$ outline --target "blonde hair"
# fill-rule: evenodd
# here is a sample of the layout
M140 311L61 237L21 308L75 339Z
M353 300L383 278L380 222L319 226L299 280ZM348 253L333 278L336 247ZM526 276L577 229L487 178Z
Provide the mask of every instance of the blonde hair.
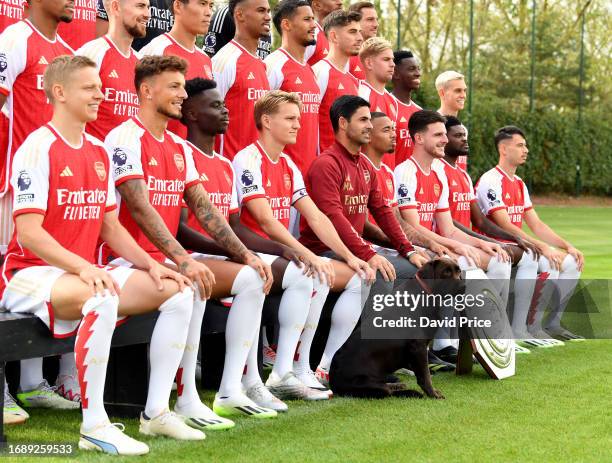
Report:
M53 100L52 89L55 84L66 84L70 76L76 71L88 67L96 68L96 63L89 58L84 56L61 55L55 58L46 68L43 79L43 88L48 99L52 104Z
M261 119L263 115L268 115L275 114L279 109L282 104L289 103L297 105L301 112L302 106L301 101L298 94L294 92L287 92L279 90L274 90L269 92L255 103L254 112L255 123L258 130L262 129Z
M435 89L439 90L446 87L449 82L456 80L464 80L464 75L461 74L455 71L445 71L438 76L435 81Z
M359 56L362 62L367 58L378 55L388 49L392 50L393 48L389 41L381 37L371 37L363 42L360 49Z

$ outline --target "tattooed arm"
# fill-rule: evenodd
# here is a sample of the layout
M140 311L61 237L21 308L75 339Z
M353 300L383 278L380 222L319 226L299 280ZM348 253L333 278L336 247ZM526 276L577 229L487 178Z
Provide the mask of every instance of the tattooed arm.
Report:
M131 179L120 184L117 188L121 195L122 201L127 207L132 217L146 236L159 250L176 264L179 271L193 281L198 286L202 299L210 297L215 280L214 275L207 266L194 260L180 244L168 229L162 218L149 201L148 190L144 180L140 179Z

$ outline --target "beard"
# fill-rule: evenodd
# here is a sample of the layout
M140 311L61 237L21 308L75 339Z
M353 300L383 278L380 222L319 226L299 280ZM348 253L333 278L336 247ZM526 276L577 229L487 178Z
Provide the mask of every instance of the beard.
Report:
M59 22L68 23L72 22L74 16L72 15L63 15L59 17Z
M131 26L124 23L123 25L128 33L129 34L134 38L144 38L146 35L146 27L144 31L142 31L138 25L133 25Z
M161 106L157 106L157 113L161 114L162 115L171 119L180 120L182 117L182 113L180 109L177 113L173 113Z
M310 46L315 46L316 44L316 40L314 39L306 39L304 40L303 40L301 45L305 47Z

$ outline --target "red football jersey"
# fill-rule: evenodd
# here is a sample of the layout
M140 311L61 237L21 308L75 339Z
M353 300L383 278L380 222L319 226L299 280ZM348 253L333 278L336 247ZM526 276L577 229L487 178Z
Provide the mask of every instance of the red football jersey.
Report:
M316 29L315 30L315 37L316 43L315 45L311 45L306 48L305 58L310 66L312 66L327 56L329 52L329 43L327 38L321 25L317 22L315 22Z
M358 95L358 81L348 71L348 62L346 70L342 71L337 68L330 62L326 59L322 59L312 68L317 80L321 94L321 99L319 115L319 153L321 153L334 143L335 138L329 114L330 109L335 99L343 95Z
M384 201L388 206L393 207L397 206L397 200L396 196L393 171L385 164L382 162L380 167L376 167L372 161L364 154L361 155L372 165L372 167L376 172L376 177L380 191ZM369 213L369 221L374 224L377 224L371 213Z
M294 162L304 176L310 165L317 155L318 147L317 141L318 137L320 94L318 83L310 65L298 62L285 50L280 48L268 56L264 61L266 67L271 90L279 89L288 92L296 92L300 97L302 104L300 123L296 144L286 146L285 152Z
M282 153L277 161L272 161L258 141L250 145L238 153L234 159L233 164L237 177L237 188L239 201L242 208L240 217L242 223L254 232L265 238L268 237L244 205L248 201L257 198L266 198L270 204L274 217L288 229L290 221L290 209L297 201L307 195L302 175L297 167L288 156Z
M91 263L95 263L95 252L105 213L116 208L115 192L109 165L109 157L102 142L85 133L79 146L71 146L49 123L31 133L15 154L11 184L14 193L13 202L13 217L27 213L37 213L44 216L42 226L61 246ZM45 266L49 264L27 249L22 249L15 231L9 246L3 270L3 279L0 283L0 294L12 277L15 271L32 266Z
M359 56L355 55L349 59L349 71L356 79L360 80L365 80L366 76L365 74L365 70Z
M396 140L395 163L396 166L400 164L412 156L414 145L408 129L408 123L412 114L422 109L422 108L413 102L406 104L395 98L397 105L396 134Z
M370 112L380 112L384 113L394 122L396 122L398 109L397 106L397 100L385 89L382 93L375 90L367 81L361 81L359 88L359 96L360 96L370 103ZM396 162L394 153L387 153L383 158L384 163L395 168Z
M184 79L188 80L198 77L209 79L213 79L212 70L212 61L201 49L195 46L190 50L180 45L169 33L165 33L155 38L139 51L140 56L151 55L173 55L185 59L188 63L187 73ZM168 129L179 136L184 139L187 137L187 128L178 120L171 119L168 123Z
M254 119L254 106L256 101L267 93L270 89L265 65L259 57L250 53L233 39L213 56L213 72L217 87L222 96L229 111L230 120L229 125L224 135L217 137L218 153L232 160L238 151L256 141L258 136Z
M447 183L443 171L436 171L433 167L427 175L412 157L406 161L396 167L394 174L397 190L397 199L400 210L412 208L417 209L419 214L420 224L429 230L434 230L434 216L436 212L449 211Z
M100 139L104 139L111 130L131 117L137 115L139 102L134 85L134 68L139 59L139 55L131 48L128 57L120 52L116 46L108 36L103 36L87 43L76 52L76 54L86 56L95 62L99 72L105 97L99 108L97 120L87 124L87 131Z
M0 36L0 92L8 97L6 101L6 108L11 129L8 133L8 141L3 142L8 149L0 154L0 195L7 191L10 177L10 168L12 156L29 134L50 120L52 116L52 109L43 90L43 77L46 67L55 57L73 53L72 49L57 35L52 42L44 36L27 20L22 20L8 27Z
M515 175L511 177L498 166L497 166L483 174L476 184L476 196L480 207L483 213L490 217L493 212L500 209L506 209L512 223L519 228L522 228L523 213L533 208L527 188L521 178Z
M149 201L163 219L170 233L176 235L178 228L185 189L199 182L199 177L195 168L191 150L180 138L166 130L163 140L156 139L142 124L137 118L131 118L110 132L104 143L112 156L115 187L130 179L144 179L149 193ZM119 214L120 221L143 249L160 262L166 258L149 240L134 220L127 207L121 207Z
M218 209L227 221L229 221L229 216L239 210L235 185L235 176L231 161L215 153L208 155L189 142L186 142L192 150L195 167L199 175L199 179L207 192L210 200L214 206ZM207 232L201 227L199 222L190 209L188 219L188 225L203 234L209 236Z
M448 199L450 211L453 219L457 221L467 228L471 229L471 203L477 201L473 189L472 181L467 172L458 166L453 167L443 159L441 160L435 160L432 165L432 169L442 170L446 178L449 195Z
M68 23L59 22L58 32L70 47L76 50L88 42L96 38L96 22L98 7L97 0L74 0L74 12L72 21Z
M26 2L26 0L0 0L0 32L5 30L9 26L19 21L23 18L23 13Z

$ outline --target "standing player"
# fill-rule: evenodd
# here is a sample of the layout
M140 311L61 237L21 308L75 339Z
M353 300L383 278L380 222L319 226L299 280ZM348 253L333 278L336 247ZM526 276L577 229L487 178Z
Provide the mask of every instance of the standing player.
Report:
M410 134L415 144L413 156L397 167L394 172L400 212L403 218L416 229L433 240L447 247L460 256L458 263L462 269L477 267L486 271L486 275L495 286L502 300L506 299L508 282L511 269L506 252L498 245L469 235L455 227L449 211L448 198L448 185L443 170L432 168L433 160L444 157L444 148L448 141L443 116L435 112L423 110L413 114L409 122ZM444 360L456 363L457 349L451 345L451 340L436 338L433 345L434 354Z
M468 173L456 164L459 156L469 156L469 147L467 139L467 130L458 119L452 116L447 116L445 124L447 131L448 142L444 149L446 154L441 161L434 161L437 167L443 169L449 192L449 206L451 215L456 226L464 232L483 239L495 239L505 242L509 242L517 245L507 245L503 248L510 254L512 262L516 267L516 275L514 285L514 303L513 330L517 333L521 333L525 317L521 314L526 314L529 309L534 291L535 282L537 277L537 249L531 244L523 240L515 233L510 233L500 228L483 214L477 203L471 179ZM515 344L516 353L528 353L528 349ZM472 227L485 235L480 235L472 231ZM539 341L535 339L535 345L540 345ZM533 344L533 340L524 341ZM522 319L523 323L518 322Z
M329 41L330 47L328 56L312 67L317 79L321 94L321 101L319 115L319 152L322 152L334 143L335 137L330 117L330 110L335 100L341 95L358 95L358 82L348 71L348 64L350 57L358 54L363 40L361 36L359 22L361 17L357 12L333 11L324 21L324 29Z
M537 308L534 320L529 323L529 331L535 338L545 338L549 335L567 341L585 340L561 327L561 318L577 283L584 265L584 257L582 253L561 237L540 219L532 205L526 185L519 177L515 175L517 168L526 162L528 151L526 139L522 130L514 126L507 126L498 130L495 136L495 142L499 157L499 165L482 175L476 186L476 195L481 209L490 219L507 232L518 235L523 239L534 244L540 254L539 269L552 284L547 285L556 287L558 301L543 328L542 321L548 298L543 296ZM521 313L519 332L514 334L519 338L531 338L526 332L527 313ZM536 237L529 236L522 229L523 220L528 226Z
M204 40L204 50L208 55L212 57L222 48L234 38L235 34L235 26L233 18L229 11L229 6L225 5L215 11L212 17L210 26L207 34ZM270 53L271 49L272 37L270 33L261 37L258 43L257 54L263 61Z
M197 77L212 79L212 61L196 44L197 35L203 35L207 32L211 17L213 0L173 0L169 6L174 18L174 24L171 31L158 36L140 50L140 55L173 55L181 57L189 63L185 79L192 79ZM187 128L177 120L171 120L168 125L168 129L182 138L186 138Z
M73 50L80 48L83 44L96 38L97 0L75 0L73 18L70 23L61 23L58 28L58 33Z
M377 36L379 24L378 21L378 15L374 4L368 1L360 1L350 5L348 9L349 12L356 12L361 15L361 19L360 23L361 27L361 34L364 41ZM366 79L365 69L359 56L351 56L349 64L349 71L354 77L360 81Z
M204 299L235 296L227 324L235 327L229 331L235 336L227 345L224 371L220 390L215 400L215 409L222 415L245 414L263 418L276 416L276 411L258 407L242 393L240 383L243 369L251 343L258 329L264 298L272 283L271 269L241 243L207 197L194 166L191 150L183 140L166 130L168 119L181 117L181 106L186 95L184 78L187 62L175 56L146 56L137 64L135 82L140 102L138 117L130 119L111 131L104 142L113 156L115 184L121 196L122 206L119 217L130 233L153 258L162 262L166 260L197 284L198 295L190 323L186 349L177 374L178 396L175 411L186 418L191 426L208 429L232 427L234 423L218 416L201 402L195 385L195 373L200 335L205 305ZM200 224L221 247L238 263L189 254L175 238L180 220L183 199L196 216ZM147 417L142 416L141 425L147 426Z
M402 231L392 210L385 202L380 191L375 171L360 152L361 147L369 142L372 127L369 104L358 96L346 95L338 98L331 107L331 120L337 141L314 161L306 177L306 185L308 193L321 212L330 219L342 241L355 256L368 263L372 269L380 273L370 293L381 294L391 292L396 275L400 278L409 278L427 260L415 250ZM328 370L334 354L344 343L353 330L361 314L361 306L353 306L337 316L343 320L329 335L322 360L317 371L317 376L322 379L328 379ZM388 235L397 254L383 257L362 236L368 212L372 214L383 231ZM332 257L336 254L319 238L309 224L302 222L300 242L316 254Z
M395 67L392 80L393 84L392 94L397 99L397 113L396 126L397 144L395 152L395 164L399 165L411 156L413 151L413 142L408 129L408 121L413 113L423 109L412 100L412 93L418 90L420 86L421 69L417 60L411 51L401 50L394 52L394 57Z
M7 27L0 36L0 105L9 117L9 129L0 133L0 139L5 138L0 147L6 147L6 151L0 153L0 221L1 229L0 244L4 251L11 237L13 225L12 214L12 199L9 191L12 159L14 154L28 135L51 119L52 109L43 90L43 75L48 64L56 57L60 55L72 54L72 50L57 34L58 24L72 21L74 9L70 1L39 0L28 5L28 19L20 21ZM74 355L67 354L62 357L60 368L63 377L73 376L74 389L74 394L69 394L69 398L77 401L72 404L65 400L47 385L42 376L42 358L22 361L20 386L26 406L78 408L78 384L74 378L75 372Z
M203 433L190 428L167 410L173 376L184 350L172 347L184 344L192 308L193 293L186 278L158 264L142 250L118 221L108 155L102 143L84 132L85 123L95 118L102 98L101 84L93 62L87 58L63 56L53 61L44 73L44 90L54 109L51 121L30 134L15 155L12 183L14 195L16 232L11 242L0 280L2 306L13 312L35 314L46 324L55 338L76 334L75 351L82 394L83 418L79 448L128 455L148 453L148 446L123 434L121 427L110 422L104 408L103 397L106 369L112 335L118 318L158 310L160 314L151 339L151 378L145 413L155 413L147 434L156 433L180 439L204 439ZM121 268L101 268L95 265L95 249L99 238L107 240L116 251L144 271ZM66 233L67 229L79 230L74 233Z
M453 116L457 117L459 112L464 108L466 98L467 88L463 75L455 71L445 71L438 76L435 81L435 87L440 99L440 107L437 112L445 116ZM462 169L467 170L467 157L461 156L458 160L458 164Z
M342 1L338 0L313 0L311 3L312 9L315 15L315 24L316 28L314 38L315 44L308 47L305 55L309 65L313 66L328 55L329 51L329 44L327 35L324 31L323 22L328 15L333 12L342 9Z
M332 329L347 329L346 324L354 326L351 314L355 311L360 311L366 296L362 296L362 277L373 279L373 273L365 262L355 257L343 243L329 220L314 204L306 192L302 176L296 166L282 151L287 143L295 143L299 126L300 102L297 95L274 90L255 104L255 119L259 134L258 141L239 152L234 159L234 165L238 178L237 188L242 210L241 221L248 228L261 236L278 241L299 253L315 273L313 299L305 311L299 312L297 307L281 306L279 313L280 332L276 361L266 384L272 393L287 398L294 398L295 390L300 390L300 383L318 390L322 387L310 369L309 362L311 345L326 296L331 288L342 293L332 312ZM288 232L291 206L296 208L314 236L336 253L338 260L322 259L306 248ZM283 357L294 354L299 339L301 344L297 352L301 376L296 378L291 364L282 365ZM312 400L328 397L309 394L305 398ZM310 328L302 333L302 329L306 324ZM321 362L328 368L325 357ZM287 351L282 356L281 347Z
M269 91L269 84L264 63L256 54L259 38L270 33L270 8L267 0L230 0L229 10L235 20L236 34L233 40L221 49L213 58L213 70L214 78L230 112L230 123L225 134L217 139L218 153L232 160L237 152L257 139L257 132L253 118L254 103Z
M301 101L300 127L296 143L287 145L284 151L298 167L304 176L318 153L318 137L320 90L312 68L305 62L304 55L307 46L314 42L314 18L310 4L307 0L283 0L278 4L273 19L275 27L282 37L282 46L264 60L266 67L271 89L297 93Z
M148 5L140 0L105 0L108 19L108 34L87 43L75 53L79 55L87 56L95 62L98 68L102 82L105 99L101 106L97 120L88 124L87 131L102 141L110 131L122 122L135 115L138 107L138 99L134 86L134 68L139 58L138 54L131 48L135 37L143 37L146 33L146 24L150 17Z
M362 44L359 56L365 69L366 79L360 82L359 95L370 103L371 110L377 112L384 112L395 124L397 116L397 100L385 89L385 85L390 82L393 75L395 66L393 52L391 44L385 39L378 37L374 37L367 40ZM396 165L394 153L389 153L382 161L393 169Z
M173 16L167 4L167 0L144 0L137 6L141 9L146 9L148 12L148 19L140 18L140 24L146 28L146 33L142 35L136 35L132 45L134 49L138 51L156 37L171 30L173 23ZM105 0L98 0L97 23L96 21L97 36L101 36L107 33L110 26L110 16L108 10L109 3Z

